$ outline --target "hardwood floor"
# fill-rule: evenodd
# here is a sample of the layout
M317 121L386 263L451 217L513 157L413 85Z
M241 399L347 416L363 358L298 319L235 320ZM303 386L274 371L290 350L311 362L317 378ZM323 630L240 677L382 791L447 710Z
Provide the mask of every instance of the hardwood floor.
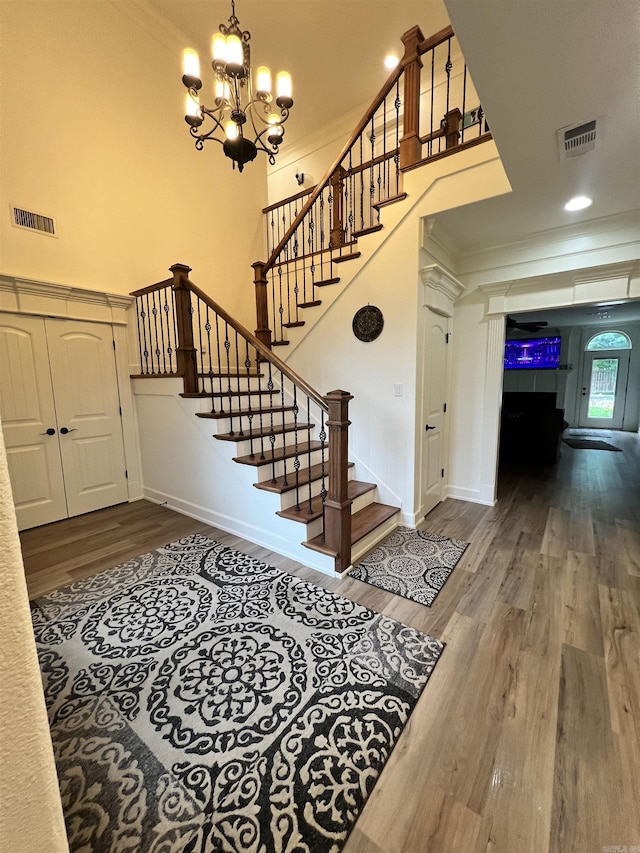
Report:
M450 500L436 507L421 526L431 532L469 541L470 545L430 609L351 579L332 579L261 548L160 507L144 502L116 507L21 534L28 585L32 597L114 565L190 532L202 532L444 640L447 647L344 849L344 853L597 853L607 850L640 850L640 437L614 432L601 436L623 449L622 453L573 449L562 443L558 465L540 470L502 470L498 504L492 508Z

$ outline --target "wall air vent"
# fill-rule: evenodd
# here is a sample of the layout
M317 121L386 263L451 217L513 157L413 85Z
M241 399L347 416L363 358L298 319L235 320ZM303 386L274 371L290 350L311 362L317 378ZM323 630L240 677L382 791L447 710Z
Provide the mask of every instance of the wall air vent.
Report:
M561 161L582 155L595 148L597 139L596 127L597 123L595 119L588 122L575 125L557 130L557 137L559 158Z
M11 218L12 224L16 227L52 236L57 236L55 220L51 217L11 205Z

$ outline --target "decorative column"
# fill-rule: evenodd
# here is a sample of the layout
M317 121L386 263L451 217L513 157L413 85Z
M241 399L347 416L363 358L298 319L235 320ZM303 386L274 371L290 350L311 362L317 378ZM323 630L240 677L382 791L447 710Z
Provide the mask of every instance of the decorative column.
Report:
M169 268L173 275L173 282L172 286L175 296L177 332L177 362L178 374L183 377L184 393L197 393L198 385L196 351L194 345L192 316L191 309L191 292L188 286L188 278L191 268L183 264L175 264Z
M327 422L329 453L328 466L329 470L328 483L328 492L324 502L324 518L325 544L336 553L335 564L335 572L344 572L351 564L351 501L348 497L348 428L350 424L348 417L348 405L353 396L343 390L335 390L326 395L324 399L328 406L328 418Z
M402 63L404 67L403 133L400 143L400 170L419 163L422 157L422 145L419 134L420 104L420 80L422 64L419 52L419 46L424 37L419 27L415 26L401 37L405 48Z
M267 348L271 349L272 340L269 326L268 313L267 281L264 269L266 263L258 261L253 264L256 306L257 327L255 331L256 336Z

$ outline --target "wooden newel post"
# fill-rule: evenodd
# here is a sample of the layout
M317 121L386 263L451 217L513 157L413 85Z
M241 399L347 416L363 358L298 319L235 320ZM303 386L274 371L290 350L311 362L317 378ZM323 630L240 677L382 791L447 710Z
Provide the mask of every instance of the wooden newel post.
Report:
M447 150L455 147L459 144L461 121L462 123L462 113L458 107L446 113L444 118L444 122L446 145Z
M194 346L193 325L191 309L191 292L187 284L188 278L191 268L183 264L175 264L169 268L173 275L173 282L172 286L175 296L177 335L177 362L178 374L183 377L184 393L196 393L198 388L196 350Z
M328 406L328 415L327 426L328 430L329 460L328 490L324 506L325 544L337 553L335 560L335 571L344 572L351 564L351 501L348 497L348 429L350 422L348 418L348 405L353 396L343 390L335 390L326 395L324 399Z
M403 135L400 141L400 169L414 165L422 159L422 145L419 134L420 116L420 80L422 64L419 51L419 44L425 39L420 29L417 25L405 33L402 37L404 48L402 63L404 70L404 90Z
M344 181L346 170L340 165L331 176L332 212L332 223L330 236L331 246L337 248L344 243L343 203Z
M269 327L267 281L266 276L264 271L265 263L258 261L253 264L256 306L257 327L255 331L256 337L267 347L271 350L271 331Z

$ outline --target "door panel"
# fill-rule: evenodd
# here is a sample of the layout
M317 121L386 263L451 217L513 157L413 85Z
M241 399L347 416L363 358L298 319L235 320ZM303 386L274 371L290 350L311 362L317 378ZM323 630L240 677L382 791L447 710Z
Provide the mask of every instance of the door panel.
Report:
M629 351L597 351L585 352L579 426L611 429L621 429L623 424L629 361Z
M111 326L59 320L47 320L46 326L52 377L55 394L69 517L128 500L123 441L119 405L119 398Z
M444 466L444 408L447 384L447 368L446 345L449 319L427 309L425 337L425 354L426 362L424 369L422 444L422 505L425 515L442 500L444 485L442 470Z
M43 318L0 314L0 411L7 453L9 472L19 529L26 529L67 517L67 511L56 417ZM56 431L48 436L47 429Z

